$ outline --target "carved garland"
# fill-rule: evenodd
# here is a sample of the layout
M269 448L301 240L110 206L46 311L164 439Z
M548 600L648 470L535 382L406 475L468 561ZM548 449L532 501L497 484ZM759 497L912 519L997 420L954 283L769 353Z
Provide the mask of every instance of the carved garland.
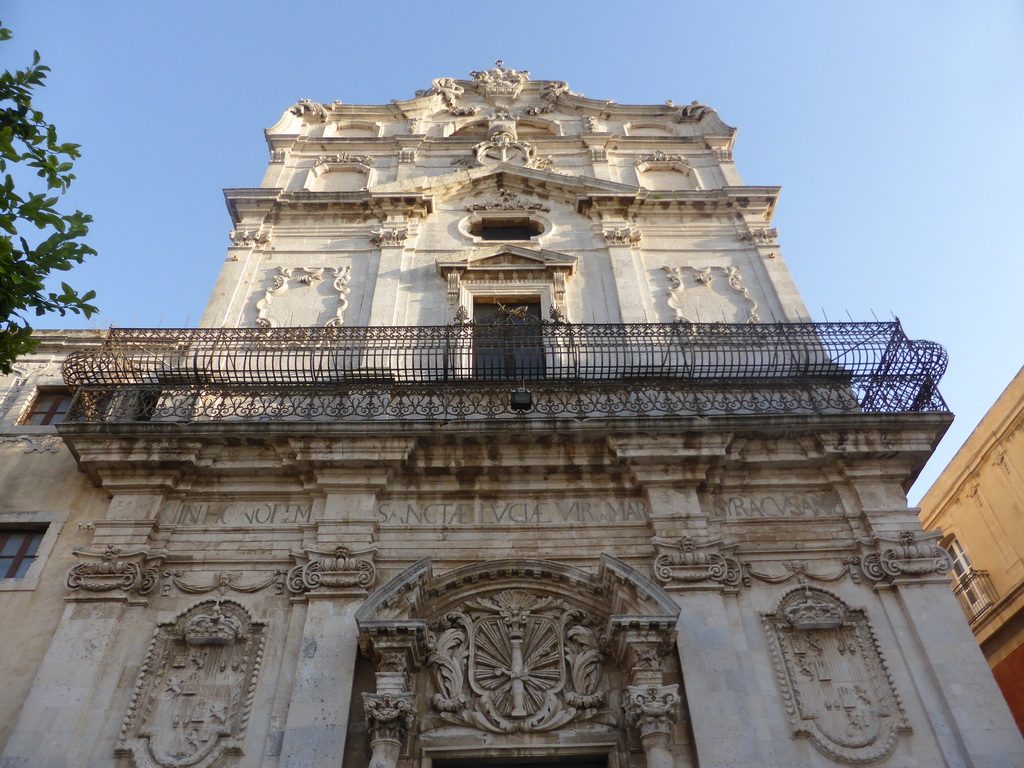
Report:
M118 756L130 756L133 765L140 768L211 768L227 753L241 753L262 660L264 644L264 622L253 621L244 607L230 600L202 601L173 620L159 625L141 669L115 752Z
M591 617L555 597L541 597L520 589L509 589L493 597L482 597L469 601L463 610L450 612L433 623L430 638L431 651L428 660L435 690L430 702L443 720L496 733L550 731L569 722L593 717L605 697L600 688L602 655Z
M789 718L792 735L797 738L808 738L821 753L834 760L862 765L880 760L892 754L899 733L911 730L892 680L864 612L850 609L837 597L823 590L803 586L782 598L776 612L762 614L762 622L766 633L781 694Z

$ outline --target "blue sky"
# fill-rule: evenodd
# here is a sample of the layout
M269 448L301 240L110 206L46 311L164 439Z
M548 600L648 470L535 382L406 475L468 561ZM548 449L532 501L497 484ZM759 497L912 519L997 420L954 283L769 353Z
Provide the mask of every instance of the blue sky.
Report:
M816 321L900 317L910 336L944 343L952 360L941 390L958 418L910 496L916 502L1024 361L1020 337L1024 268L1019 186L1024 173L1024 4L1010 0L862 2L543 2L275 3L233 0L204 3L6 0L1 17L16 38L0 48L4 68L25 66L36 48L53 71L38 102L65 140L83 144L77 182L62 205L90 212L96 221L87 240L100 254L70 274L75 287L96 289L101 313L93 320L44 318L39 327L178 326L196 323L226 253L230 225L221 189L259 185L268 158L262 134L297 98L374 104L410 97L437 76L463 77L500 59L538 79L565 79L578 92L623 103L705 102L739 130L735 158L745 183L783 186L776 220L783 254Z

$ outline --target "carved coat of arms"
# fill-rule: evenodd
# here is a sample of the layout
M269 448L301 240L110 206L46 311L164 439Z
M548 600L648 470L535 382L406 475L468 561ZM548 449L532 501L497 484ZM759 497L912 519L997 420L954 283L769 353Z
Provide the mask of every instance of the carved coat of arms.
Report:
M122 730L116 753L131 756L133 765L143 768L210 768L226 753L240 753L262 655L263 624L252 620L242 606L232 601L205 601L182 614L174 622L160 625L140 673L132 703Z
M434 623L429 663L436 692L431 699L434 708L446 721L500 733L553 730L571 721L593 716L604 695L599 691L602 657L596 634L585 613L552 596L542 597L524 590L510 589L491 597L482 597L469 601L461 611L450 612Z
M848 609L842 600L823 590L804 587L785 595L776 612L762 616L775 666L775 670L794 736L809 738L816 748L830 758L853 764L871 763L888 756L894 749L898 733L910 728L868 622L862 611Z

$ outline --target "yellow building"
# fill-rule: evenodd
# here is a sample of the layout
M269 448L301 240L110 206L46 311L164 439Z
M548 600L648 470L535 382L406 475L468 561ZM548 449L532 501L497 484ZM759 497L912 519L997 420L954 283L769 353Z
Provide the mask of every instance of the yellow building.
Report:
M954 591L1019 725L1024 730L1024 554L1024 367L1010 383L921 501L921 521L925 530L942 529L942 543L954 560Z

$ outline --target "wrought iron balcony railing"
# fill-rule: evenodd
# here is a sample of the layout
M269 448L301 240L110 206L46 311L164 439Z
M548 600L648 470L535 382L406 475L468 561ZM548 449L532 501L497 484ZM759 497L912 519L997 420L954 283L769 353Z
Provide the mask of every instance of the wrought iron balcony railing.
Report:
M580 325L556 322L529 322L489 326L187 329L112 329L102 347L69 355L63 369L66 382L78 392L67 421L335 420L406 419L458 419L563 416L575 417L702 415L753 413L946 411L936 385L946 366L945 352L935 343L909 340L898 323L786 324L737 325L683 324ZM529 389L533 408L526 412L510 408L509 391Z
M956 577L953 584L954 593L969 623L973 624L985 614L996 602L997 595L992 585L987 571L971 569L962 576Z

